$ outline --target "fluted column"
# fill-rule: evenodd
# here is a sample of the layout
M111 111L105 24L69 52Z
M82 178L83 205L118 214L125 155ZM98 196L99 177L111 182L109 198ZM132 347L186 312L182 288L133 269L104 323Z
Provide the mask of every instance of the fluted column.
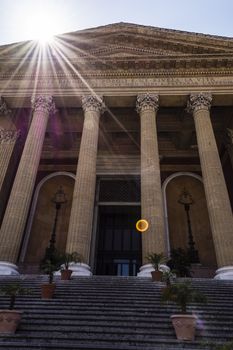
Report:
M8 168L9 163L15 144L20 132L19 131L11 130L0 129L0 190L1 192L3 182Z
M12 112L8 107L6 103L6 102L2 96L0 96L0 115L7 116L9 116Z
M156 118L157 112L159 105L159 100L158 95L146 94L138 95L136 106L137 110L140 115L141 125L141 218L147 220L149 224L148 230L142 234L142 251L143 263L146 264L146 256L150 253L159 253L163 252L165 254L166 249L165 246L165 234L164 217L162 197L161 187L160 166L157 135Z
M85 96L82 100L82 105L84 112L84 122L78 161L75 185L73 195L72 205L66 249L69 252L78 251L82 256L84 261L88 267L89 261L90 247L92 231L92 225L94 205L96 178L96 166L99 126L99 119L101 114L104 110L102 101L100 98L93 96ZM74 272L78 274L79 270ZM90 274L88 270L86 274Z
M36 177L41 154L44 139L48 120L50 112L54 112L55 108L54 104L50 96L47 97L39 96L32 103L33 111L33 115L30 127L25 144L13 185L0 231L0 261L0 272L4 273L6 265L1 261L15 264L18 258L19 252L27 217ZM11 271L10 273L14 273L14 265L10 266L7 265Z
M224 177L212 126L210 118L210 110L212 98L211 94L207 93L201 93L197 94L192 94L188 102L188 109L193 112L200 160L208 210L212 232L217 260L219 270L217 270L217 278L233 278L233 223L232 212Z
M0 190L1 192L3 182L8 168L9 163L15 144L16 141L19 135L19 131L12 130L5 127L4 123L3 122L3 127L1 123L0 130ZM11 115L11 111L8 107L5 101L1 95L0 98L0 110L1 122L4 121L6 117L7 118Z

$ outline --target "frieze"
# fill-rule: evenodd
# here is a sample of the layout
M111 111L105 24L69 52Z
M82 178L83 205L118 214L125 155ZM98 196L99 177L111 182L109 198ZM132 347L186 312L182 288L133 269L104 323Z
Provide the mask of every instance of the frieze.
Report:
M54 79L50 77L48 79L44 78L37 81L37 90L56 89L67 89L71 90L78 89L86 89L86 83L93 88L138 88L144 87L148 88L166 87L199 87L197 86L206 87L211 87L211 88L223 86L233 86L233 76L229 77L158 77L126 78L122 77L116 78L111 78L87 79L84 84L80 79L72 77L73 78L68 78ZM30 80L12 81L14 80L8 82L7 87L1 91L6 91L14 89L20 89L20 93L32 90L34 89L34 81ZM0 88L1 86L1 80L0 82Z

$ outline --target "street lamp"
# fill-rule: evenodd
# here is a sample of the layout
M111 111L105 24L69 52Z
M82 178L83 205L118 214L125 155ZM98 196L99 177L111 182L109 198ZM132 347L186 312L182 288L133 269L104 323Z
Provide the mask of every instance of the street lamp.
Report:
M190 214L189 215L190 207L190 206L194 204L194 202L190 193L184 188L179 197L178 203L184 206L185 212L186 212L188 229L188 244L189 248L188 249L188 253L190 260L191 263L199 263L199 259L198 252L195 248L195 243L193 237L191 225Z
M64 205L67 201L67 199L65 193L62 188L62 186L60 186L60 187L54 195L52 199L51 200L55 205L55 210L56 210L54 222L50 240L49 246L46 250L46 257L47 259L51 259L55 251L56 237L56 232L58 216L59 211L63 203Z

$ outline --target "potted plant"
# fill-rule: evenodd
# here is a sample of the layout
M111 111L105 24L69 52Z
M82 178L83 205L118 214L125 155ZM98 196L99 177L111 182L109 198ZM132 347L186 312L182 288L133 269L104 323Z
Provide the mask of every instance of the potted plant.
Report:
M70 270L70 265L73 263L77 263L82 261L81 256L76 252L70 253L66 252L63 254L61 254L61 265L62 263L61 270L61 280L69 280L71 276L72 272L71 268Z
M41 285L41 295L42 299L50 299L53 297L56 285L55 284L53 281L54 279L54 274L60 267L60 263L57 261L56 263L55 261L51 259L48 259L43 261L42 262L40 266L40 267L43 272L48 275L49 279L48 283L45 283Z
M229 341L231 342L222 343L222 344L215 345L214 350L232 350L233 348L233 341Z
M162 279L163 272L161 271L160 270L160 265L166 262L166 258L163 253L151 253L146 257L149 263L151 263L155 271L152 271L151 273L152 277L152 281L161 281Z
M175 303L180 308L181 314L176 314L171 316L172 323L174 327L176 334L178 340L194 340L195 334L195 330L197 317L191 314L187 314L187 307L189 303L196 302L206 302L206 297L199 292L193 289L191 283L188 281L183 283L177 283L173 284L168 288L164 289L162 292L162 301L170 301Z
M19 283L15 283L13 284L9 284L1 287L0 290L0 294L4 296L9 296L10 298L9 309L0 310L0 333L7 333L11 334L15 333L16 330L21 320L22 315L22 311L14 309L16 298L17 296L31 294L31 290L30 289L21 287Z
M174 280L176 276L175 273L175 271L163 271L162 277L162 281L166 283L166 288L169 288L171 285L172 280Z

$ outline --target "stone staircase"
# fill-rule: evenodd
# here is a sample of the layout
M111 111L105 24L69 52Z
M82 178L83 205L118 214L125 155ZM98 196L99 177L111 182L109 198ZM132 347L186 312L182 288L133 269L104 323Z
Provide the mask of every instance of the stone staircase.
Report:
M54 300L41 300L40 295L40 284L48 280L46 276L26 275L19 278L23 286L33 289L33 293L28 296L19 296L16 302L16 308L24 311L22 322L15 335L0 335L0 349L11 350L15 349L22 350L72 349L83 350L113 349L118 350L156 350L195 349L204 350L214 348L209 344L215 344L221 342L227 342L233 340L233 282L227 281L217 281L209 279L192 279L193 287L202 291L208 298L208 303L204 305L191 305L190 310L197 314L199 318L196 338L195 342L183 342L177 341L169 317L177 308L171 304L161 304L160 299L162 283L153 282L148 278L99 276L74 278L70 281L60 281L60 277L56 277L56 290ZM0 281L1 285L17 280L16 278L1 276ZM0 296L0 308L6 308L8 304L7 297Z

